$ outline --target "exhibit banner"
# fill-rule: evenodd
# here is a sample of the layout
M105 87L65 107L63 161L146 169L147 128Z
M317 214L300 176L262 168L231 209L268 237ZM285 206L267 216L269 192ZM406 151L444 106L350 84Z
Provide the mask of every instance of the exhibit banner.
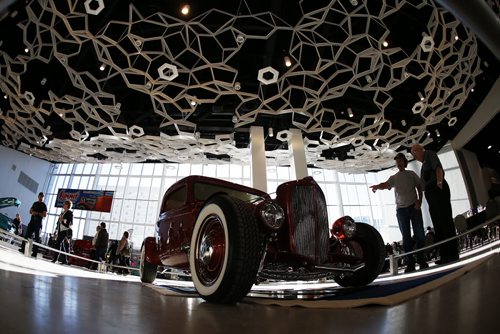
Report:
M63 189L59 189L55 205L55 207L62 207L65 200L69 200L73 202L73 209L78 209L83 210L105 212L111 212L111 209L114 191L94 190Z

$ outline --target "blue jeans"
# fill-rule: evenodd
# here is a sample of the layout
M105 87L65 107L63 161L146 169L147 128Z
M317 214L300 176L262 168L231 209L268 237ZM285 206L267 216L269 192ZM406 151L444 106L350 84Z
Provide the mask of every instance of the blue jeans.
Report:
M414 242L411 233L412 228L415 237L416 249L424 247L425 243L425 237L422 214L420 209L416 209L414 205L403 208L397 208L397 217L399 226L403 239L403 248L405 253L414 250ZM417 260L419 264L426 263L424 252L422 251L417 253ZM407 267L415 266L415 260L413 254L407 256Z

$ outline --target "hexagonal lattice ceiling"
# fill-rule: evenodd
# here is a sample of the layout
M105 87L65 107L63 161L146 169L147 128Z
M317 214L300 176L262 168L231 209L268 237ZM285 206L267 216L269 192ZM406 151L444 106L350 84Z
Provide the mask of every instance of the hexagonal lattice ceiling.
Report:
M462 127L498 75L498 61L479 43L474 35L451 15L431 1L294 1L191 1L191 13L184 17L180 12L181 1L45 1L15 2L2 17L0 23L0 87L4 96L0 106L1 144L55 162L85 161L134 162L147 161L249 163L249 127L253 125L273 128L275 136L266 137L266 153L271 163L290 164L285 134L289 128L300 128L304 136L308 163L312 166L348 171L373 170L393 166L393 153L418 142L437 150Z

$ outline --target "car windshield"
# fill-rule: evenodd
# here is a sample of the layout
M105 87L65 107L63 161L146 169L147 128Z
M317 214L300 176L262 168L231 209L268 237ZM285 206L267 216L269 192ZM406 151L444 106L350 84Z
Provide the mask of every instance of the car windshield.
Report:
M227 194L232 197L237 198L246 202L252 202L262 198L260 195L250 193L218 185L198 182L194 184L194 195L196 200L204 201L209 198L213 194L222 192Z

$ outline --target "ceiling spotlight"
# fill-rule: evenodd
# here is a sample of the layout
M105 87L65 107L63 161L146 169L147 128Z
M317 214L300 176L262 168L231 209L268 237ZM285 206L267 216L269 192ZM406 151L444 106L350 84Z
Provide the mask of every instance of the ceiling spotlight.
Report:
M30 51L28 50L30 49L26 48L24 49L25 53L28 53Z
M488 149L491 149L492 147L492 145L490 145L489 144Z
M405 126L406 126L406 121L403 119L401 122L402 125Z
M99 69L102 71L106 70L105 69L105 64L102 64Z
M238 35L236 38L236 42L239 44L242 44L244 42L245 38L243 35L239 34Z
M196 106L197 104L198 103L194 100L191 100L190 102L191 106Z
M472 87L471 92L474 92L474 88L473 89Z
M234 89L238 91L239 90L241 89L241 85L240 82L235 82L234 87Z
M198 140L200 139L200 132L198 131L196 131L194 135L195 139Z
M190 11L190 6L188 5L183 5L181 8L181 13L184 15L188 15Z
M290 58L289 56L285 56L284 58L285 66L287 67L291 67L292 63Z
M385 47L388 47L388 42L387 41L383 41L382 45Z
M454 38L456 42L459 38L458 35L455 35Z
M349 108L351 107L347 108L347 111L350 118L352 118L354 116L351 108Z
M271 128L268 128L268 133L269 137L274 137L274 133L273 128L269 127Z
M438 129L436 129L436 136L439 137L440 137L440 133Z
M59 113L59 116L62 117L63 117L63 113Z
M7 99L8 98L7 95L4 95L4 99Z
M232 120L233 123L237 123L238 121L238 117L235 115L233 115Z
M350 0L350 2L353 6L357 6L358 4L358 0Z

